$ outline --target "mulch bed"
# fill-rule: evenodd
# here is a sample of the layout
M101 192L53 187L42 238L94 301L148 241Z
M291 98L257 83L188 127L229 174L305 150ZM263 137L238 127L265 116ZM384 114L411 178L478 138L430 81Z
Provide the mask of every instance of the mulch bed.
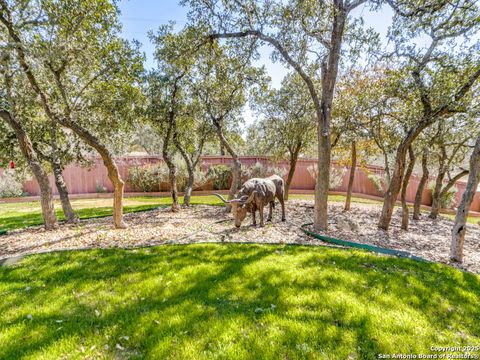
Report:
M263 227L252 227L249 215L239 229L235 228L231 216L225 213L222 207L200 205L183 209L175 214L166 208L145 212L129 214L124 216L130 228L123 230L113 230L111 217L86 220L77 225L63 225L56 231L46 231L40 227L9 232L6 236L0 237L0 258L13 257L48 251L70 249L101 248L130 248L169 244L183 244L203 242L243 242L318 245L326 244L303 233L299 228L301 224L313 221L313 201L292 200L287 203L287 222L280 222L279 205L274 211L274 221ZM406 251L429 260L449 264L448 254L450 245L450 235L453 221L443 217L433 221L425 216L420 221L411 221L409 231L400 230L400 210L395 210L391 228L388 232L380 230L376 227L381 208L377 205L365 204L353 204L350 213L343 213L341 204L334 203L329 205L330 215L329 230L326 235L346 240ZM469 224L465 241L465 262L459 267L468 271L480 274L480 226Z

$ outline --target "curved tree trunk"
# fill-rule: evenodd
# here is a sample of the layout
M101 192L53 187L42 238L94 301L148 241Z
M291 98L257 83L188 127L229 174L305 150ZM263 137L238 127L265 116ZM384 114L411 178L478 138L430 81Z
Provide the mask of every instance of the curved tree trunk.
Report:
M58 157L57 134L57 128L56 123L52 122L50 129L50 135L51 153L50 162L52 166L55 182L59 195L62 207L63 212L67 223L73 224L79 222L79 218L74 211L71 205L69 197L68 191L63 175L63 170L60 159Z
M438 216L439 211L441 207L441 200L446 196L448 192L455 184L455 183L463 177L469 174L469 170L463 170L448 181L448 182L444 187L443 184L443 180L440 186L441 186L439 192L437 196L437 199L434 207L432 203L432 207L431 212L429 216L429 217L435 220Z
M409 146L409 164L406 170L404 178L402 184L401 196L402 212L402 218L401 229L408 230L409 218L409 210L406 201L406 195L409 182L411 176L414 168L416 159L413 151L412 146Z
M286 181L285 186L285 200L288 200L289 194L290 189L294 174L295 174L296 166L301 146L301 144L291 151L289 151L290 156L289 157L289 170Z
M428 149L425 148L422 155L422 176L419 183L416 193L414 205L413 216L414 221L420 219L421 210L422 196L426 185L429 178L428 161Z
M67 187L62 173L62 169L59 164L52 161L52 164L55 182L59 195L62 207L63 212L65 216L67 223L74 224L79 222L79 217L74 211L71 205L70 201Z
M456 182L462 178L463 177L469 174L469 170L462 170L462 171L449 180L447 184L442 188L440 195L440 199L444 198L452 187L456 184Z
M123 219L123 204L124 184L117 166L110 152L97 137L76 123L64 118L57 120L60 124L72 130L88 144L96 150L102 158L104 165L107 169L107 173L114 189L114 216L113 214L115 228L122 229L128 228Z
M52 194L52 191L47 174L43 168L39 159L33 148L32 142L20 123L13 118L8 111L0 110L0 117L5 120L15 133L18 142L23 155L27 161L27 162L39 185L40 191L40 200L45 229L50 230L58 228L58 224L55 212Z
M390 182L387 191L385 192L382 210L378 225L378 228L385 230L389 228L395 204L400 191L405 170L406 156L409 148L412 143L424 129L428 127L433 121L434 117L426 117L414 127L410 129L405 137L397 149L394 167Z
M466 188L456 214L455 221L452 231L452 238L450 252L450 260L461 263L463 260L463 255L464 239L466 231L466 223L471 204L476 193L480 178L480 135L476 141L474 149L470 159L470 169L469 176Z
M237 153L233 149L226 138L223 133L221 121L223 119L214 119L213 123L216 129L217 135L220 141L223 146L231 156L233 161L232 168L232 183L228 195L228 199L230 200L234 198L236 193L242 185L241 166ZM226 212L231 212L231 205L227 203L226 206Z
M347 190L347 194L344 209L346 211L350 211L352 192L357 162L356 142L354 140L351 145L351 164L349 177L349 181Z

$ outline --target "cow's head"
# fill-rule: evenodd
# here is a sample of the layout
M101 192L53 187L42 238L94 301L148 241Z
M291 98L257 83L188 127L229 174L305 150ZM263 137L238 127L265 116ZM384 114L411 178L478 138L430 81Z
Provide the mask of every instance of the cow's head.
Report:
M235 221L235 225L237 228L240 227L247 214L249 204L254 200L255 190L249 196L245 195L239 198L228 200L224 199L220 194L213 194L220 198L223 202L232 206L232 213L234 217Z

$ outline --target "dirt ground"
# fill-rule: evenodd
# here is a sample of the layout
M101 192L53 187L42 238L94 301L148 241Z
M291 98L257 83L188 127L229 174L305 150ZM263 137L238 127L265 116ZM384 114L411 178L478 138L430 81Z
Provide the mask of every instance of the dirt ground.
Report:
M119 247L128 248L167 244L182 244L198 242L240 242L305 244L310 245L325 245L324 243L304 234L299 227L303 223L313 221L313 201L292 200L287 203L287 222L281 222L279 205L274 211L273 223L269 223L264 227L252 227L249 215L239 229L235 228L231 215L224 214L224 208L213 206L195 206L173 213L166 209L130 214L124 216L130 227L126 230L113 230L110 218L86 220L77 225L62 225L59 230L46 232L42 227L15 231L0 237L0 258L13 257L28 254L62 249L103 248ZM333 203L329 205L330 215L330 223L327 235L346 240L365 243L409 252L414 255L433 261L449 263L448 257L452 220L441 217L435 221L424 216L420 221L411 221L409 232L400 229L400 210L395 211L391 228L387 233L376 228L381 206L368 204L353 204L350 213L342 213L342 203ZM480 274L480 226L469 224L465 244L465 258L461 269Z

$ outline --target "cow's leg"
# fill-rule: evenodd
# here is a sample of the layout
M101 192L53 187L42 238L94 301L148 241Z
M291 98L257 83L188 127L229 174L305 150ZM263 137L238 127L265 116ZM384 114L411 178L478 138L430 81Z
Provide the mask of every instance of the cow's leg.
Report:
M267 222L272 221L272 215L274 204L273 200L272 202L269 203L269 213L267 218Z
M256 226L256 211L254 208L251 212L252 213L252 217L253 223L252 221L253 226Z
M264 225L264 219L263 206L260 206L258 210L259 210L260 218L260 226L263 227Z

